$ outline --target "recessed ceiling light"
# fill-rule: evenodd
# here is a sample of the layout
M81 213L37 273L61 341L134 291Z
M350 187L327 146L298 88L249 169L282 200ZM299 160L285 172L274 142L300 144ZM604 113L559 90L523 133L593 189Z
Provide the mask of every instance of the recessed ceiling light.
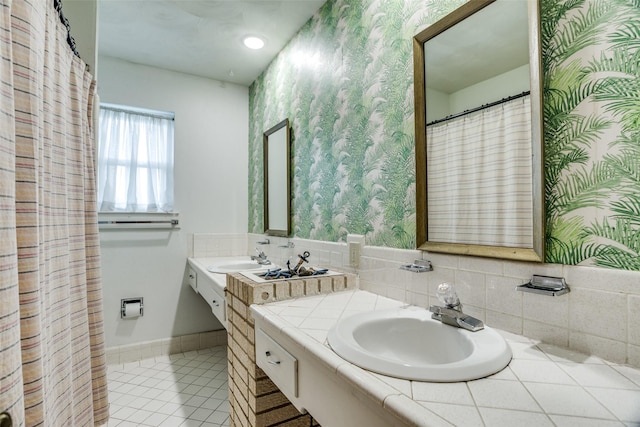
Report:
M243 41L245 46L251 49L256 49L254 50L261 49L264 45L264 41L258 37L250 36L246 37Z

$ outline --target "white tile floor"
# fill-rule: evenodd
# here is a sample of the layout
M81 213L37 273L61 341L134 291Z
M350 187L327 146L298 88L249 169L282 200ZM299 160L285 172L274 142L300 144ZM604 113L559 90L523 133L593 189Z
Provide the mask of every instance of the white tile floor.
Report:
M209 349L158 357L124 365L108 365L108 381L110 408L110 416L109 427L115 426L210 427L228 426L229 418L227 370L227 350L225 345Z

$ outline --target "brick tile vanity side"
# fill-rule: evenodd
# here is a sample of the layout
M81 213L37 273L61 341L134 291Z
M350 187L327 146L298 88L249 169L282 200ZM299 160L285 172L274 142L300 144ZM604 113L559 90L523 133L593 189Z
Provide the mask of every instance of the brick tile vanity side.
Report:
M226 290L228 333L228 371L229 381L230 427L267 427L276 425L284 427L297 427L320 426L307 414L300 414L269 378L256 364L255 349L255 325L249 309L250 304L262 304L305 296L356 289L356 276L348 274L336 276L265 283L258 283L251 281L238 273L228 274Z

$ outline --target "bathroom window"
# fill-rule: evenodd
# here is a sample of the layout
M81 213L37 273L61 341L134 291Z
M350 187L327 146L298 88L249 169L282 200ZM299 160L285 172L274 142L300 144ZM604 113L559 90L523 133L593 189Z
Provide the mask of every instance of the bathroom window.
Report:
M98 171L98 211L103 212L173 212L174 120L174 113L148 110L110 104L101 104L99 118Z

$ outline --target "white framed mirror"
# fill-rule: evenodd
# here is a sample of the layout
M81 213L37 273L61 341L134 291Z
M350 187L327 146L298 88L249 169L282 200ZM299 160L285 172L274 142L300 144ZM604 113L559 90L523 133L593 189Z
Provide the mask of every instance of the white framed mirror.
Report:
M289 236L291 232L290 199L290 133L289 120L285 119L268 130L263 135L263 157L264 179L264 230L265 234L277 236Z
M542 163L541 72L539 5L537 0L472 0L414 36L414 77L416 132L416 196L417 248L429 251L541 262L544 258L544 208Z

